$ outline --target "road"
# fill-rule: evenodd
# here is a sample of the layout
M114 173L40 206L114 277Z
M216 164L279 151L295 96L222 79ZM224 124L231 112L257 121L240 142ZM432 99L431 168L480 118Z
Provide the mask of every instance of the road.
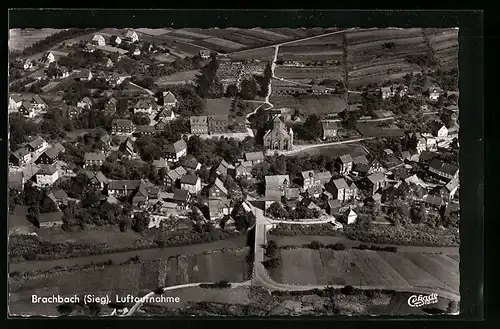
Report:
M146 92L150 95L154 95L154 93L150 90L140 86L130 81L129 80L129 84L135 87L145 91Z

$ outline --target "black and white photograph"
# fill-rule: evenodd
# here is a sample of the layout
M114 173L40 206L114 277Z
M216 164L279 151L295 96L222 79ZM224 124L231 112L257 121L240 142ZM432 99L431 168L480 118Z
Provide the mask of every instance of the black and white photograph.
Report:
M9 29L8 98L8 164L8 312L11 317L68 317L283 316L460 315L460 283L459 46L459 28L340 27L322 28L257 27L197 28L194 21L191 27L139 28L13 28Z

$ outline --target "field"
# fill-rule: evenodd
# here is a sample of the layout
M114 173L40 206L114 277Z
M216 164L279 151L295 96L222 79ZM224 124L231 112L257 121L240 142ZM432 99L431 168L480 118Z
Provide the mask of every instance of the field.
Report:
M433 287L459 293L459 263L452 258L442 254L430 254L413 252L403 253L395 253L353 249L341 251L336 251L325 249L318 250L306 249L281 249L282 270L271 272L277 282L302 285L355 285L397 287L401 288L408 287Z
M267 48L252 49L243 51L228 55L229 58L236 61L239 60L251 60L270 61L273 59L274 53L274 47L265 47Z
M343 57L343 38L341 34L336 34L334 35L329 35L311 40L299 41L295 43L281 46L279 50L278 59L282 60L305 61L325 61L329 60L336 61L341 61Z
M280 66L276 67L275 71L275 75L280 78L288 79L293 80L297 80L301 82L307 82L307 83L313 79L319 82L326 79L332 79L341 80L343 77L343 71L342 66L338 65L338 66L306 67L290 67Z
M365 137L380 137L401 136L405 133L403 130L397 127L392 123L388 123L391 121L389 120L385 121L377 122L360 122L356 123L356 127L359 132Z
M458 30L454 29L426 29L425 32L429 38L429 42L434 52L436 58L440 63L443 68L449 69L453 68L457 68L458 64Z
M205 106L204 113L202 114L209 115L229 115L232 102L232 98L220 98L216 99L206 99L205 102Z
M363 148L361 144L357 143L350 143L348 144L340 144L321 147L307 149L298 153L298 155L306 154L309 155L315 155L322 154L335 157L339 157L346 154L351 154L352 157L357 156L366 155L366 151Z
M297 97L291 96L271 96L270 98L270 102L278 109L282 107L291 108L298 110L305 115L312 113L315 113L319 115L323 115L337 113L343 111L346 107L345 99L334 96L301 96Z
M189 71L179 72L169 76L163 76L158 78L155 82L158 86L174 85L179 84L190 83L194 83L196 77L200 72L197 70L191 70Z
M355 86L370 83L377 83L386 80L398 78L410 72L417 72L421 70L418 65L409 63L406 58L410 55L426 55L430 54L430 50L426 42L422 29L415 28L413 29L385 29L370 31L349 32L346 34L347 42L347 58L348 80L349 86Z
M55 33L61 31L57 29L46 28L42 29L9 29L9 40L8 44L9 50L22 50L27 47L38 41L42 40L51 35Z

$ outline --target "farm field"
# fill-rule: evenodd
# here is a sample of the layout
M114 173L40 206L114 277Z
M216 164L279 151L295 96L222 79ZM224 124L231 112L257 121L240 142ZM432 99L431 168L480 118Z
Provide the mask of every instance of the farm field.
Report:
M414 37L418 36L422 37L422 28L411 28L405 29L387 28L389 29L365 30L360 30L350 31L345 33L347 40L348 45L354 45L368 42L376 40L385 40L394 42L398 39Z
M292 37L294 39L299 39L314 36L320 35L325 33L334 32L338 30L337 28L312 28L308 29L302 28L295 29L289 28L272 28L268 29L265 29L268 31L285 35Z
M45 29L9 29L9 39L8 44L9 50L22 50L34 43L44 39L49 36L60 31L59 29L43 28Z
M430 45L434 51L435 57L440 63L443 68L447 69L458 68L458 50L459 46L458 41L458 30L454 29L426 29L425 32L428 36Z
M274 104L275 108L287 107L288 108L293 108L305 115L311 113L315 113L319 115L323 115L337 113L343 111L346 107L346 103L343 98L335 96L301 96L297 97L291 96L272 96L270 98L270 102Z
M397 136L401 136L405 133L402 129L397 127L392 123L388 125L388 121L384 121L380 122L360 122L356 123L356 129L365 137L384 137Z
M158 78L158 79L154 82L160 86L171 85L181 84L188 83L194 83L197 75L201 72L197 70L191 70L189 71L179 72L169 76L163 76Z
M338 66L312 67L293 67L277 66L275 70L275 75L281 78L293 80L299 80L306 79L309 81L313 79L320 82L325 79L342 79L343 73L342 66L338 65Z
M327 285L331 284L348 285L368 285L407 288L414 287L434 287L459 293L459 264L451 258L441 254L409 253L392 253L388 252L352 249L341 251L336 251L325 249L316 250L308 249L281 249L281 271L270 272L274 280L282 283L304 285Z
M251 49L239 52L232 54L228 54L228 57L233 60L251 60L270 61L273 59L275 50L274 47L270 46L270 47L261 48L257 49Z

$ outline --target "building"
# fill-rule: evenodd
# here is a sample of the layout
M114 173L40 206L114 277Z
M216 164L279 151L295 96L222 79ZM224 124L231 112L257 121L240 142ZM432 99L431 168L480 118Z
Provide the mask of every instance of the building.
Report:
M266 210L274 203L281 203L282 197L282 193L278 190L270 190L266 188L264 199L265 201L265 210Z
M167 160L163 158L159 158L161 159L157 159L153 160L152 165L158 170L164 168L168 169L169 167Z
M370 191L372 195L376 193L378 191L386 186L387 181L385 177L384 173L378 172L373 174L372 174L367 177L366 182L368 190Z
M41 165L39 170L36 174L36 181L38 185L43 186L50 186L56 182L58 180L59 176L58 169L51 165Z
M122 41L120 37L115 35L113 35L112 37L111 35L110 41L111 45L120 45Z
M447 163L438 159L433 159L430 163L429 168L429 172L435 174L440 177L445 179L449 179L458 178L459 172L459 168L453 165Z
M277 150L284 151L293 149L293 141L294 135L291 127L287 132L285 124L277 116L273 122L273 128L266 132L263 138L265 148L271 150Z
M201 164L198 162L196 158L191 156L192 157L189 156L185 157L180 161L180 165L186 169L187 169L194 172L195 171L199 170L201 168Z
M171 91L165 91L167 92L163 92L163 106L170 109L177 106L178 102L178 101L175 96Z
M153 135L156 131L155 127L154 126L144 125L137 125L135 130L134 133L136 135L142 135L140 136L149 135Z
M48 67L50 64L56 61L56 59L53 53L51 52L47 52L41 57L40 62L46 66Z
M42 138L40 137L35 138L35 139L28 143L26 147L28 151L32 153L37 154L44 152L47 148L48 147L48 143Z
M130 135L134 132L135 128L135 126L131 120L125 119L114 119L112 122L112 134L117 135Z
M109 68L113 67L114 65L113 61L109 58L106 60L106 67Z
M417 139L416 150L418 154L422 153L422 152L427 150L427 142L425 138L424 137L420 137Z
M116 197L125 196L131 196L139 187L141 183L141 180L110 180L108 183L107 187L107 191L109 195L112 195Z
M132 30L131 30L127 32L125 36L128 41L132 42L136 42L140 39L139 38L136 32Z
M199 177L193 174L188 174L181 177L180 180L181 185L181 189L189 191L190 195L195 195L199 193L201 190L201 181Z
M437 151L438 143L437 139L432 137L427 137L426 140L426 146L428 151Z
M380 90L380 91L382 99L385 99L393 97L398 94L401 98L402 97L408 94L408 88L407 86L395 85L391 85L393 86L383 87Z
M336 162L337 167L340 174L344 175L347 174L352 171L354 162L350 154L346 154L348 155L343 155L338 158Z
M289 175L274 175L270 176L266 176L265 179L265 184L266 194L268 190L276 191L280 192L280 195L285 195L285 191L289 188L291 182L290 179Z
M47 108L47 105L45 101L38 95L34 95L31 99L30 102L33 107L37 110L43 110Z
M29 70L33 68L33 63L30 59L26 59L23 64L23 69L25 70Z
M9 96L9 110L18 110L22 105L23 101L20 95L14 94Z
M85 97L77 103L77 107L84 109L91 109L93 104L92 99L86 96L87 97Z
M195 135L208 134L208 117L206 116L191 116L190 119L191 134Z
M164 121L168 122L174 120L175 118L175 114L171 109L165 108L158 113L158 114L156 118L159 121Z
M166 158L168 161L175 162L179 161L179 159L187 154L187 146L186 142L182 139L181 139L176 142L172 144L167 148L166 153Z
M217 177L214 183L209 189L209 197L213 199L227 199L229 196L228 191L221 180Z
M228 115L210 115L212 116L208 116L208 130L209 134L219 134L228 133L229 119Z
M216 174L220 176L227 176L228 174L229 164L224 160L222 160L219 164L219 165L216 170Z
M253 165L260 163L262 163L265 159L264 153L262 152L246 152L244 155L246 161L250 161L252 164Z
M392 87L382 87L380 90L381 95L382 99L385 99L393 97L395 93L393 92Z
M140 98L142 99L139 99L133 108L134 114L144 114L151 115L153 111L153 109L152 102L148 99L144 98Z
M333 200L328 200L327 204L327 208L328 214L332 215L332 216L338 213L338 209L339 210L341 206L341 202L337 199L331 199Z
M205 59L211 58L210 57L210 51L205 49L201 49L199 52L199 54L200 58Z
M331 180L332 176L330 172L328 171L321 172L317 171L309 170L311 171L305 171L301 173L301 178L303 186L301 187L305 190L308 190L309 188L316 187L322 187Z
M22 115L29 118L33 118L36 114L36 108L29 102L25 101L24 100L18 110Z
M75 80L84 81L88 81L92 80L93 76L91 71L87 69L83 69L75 75Z
M21 148L10 154L10 159L9 159L12 165L17 166L22 166L28 163L32 159L31 154L26 148Z
M187 174L187 171L182 167L178 167L169 171L167 174L164 179L164 183L167 188L171 188L175 187L178 180L182 177Z
M128 156L130 156L134 155L135 151L134 150L133 143L130 138L128 138L120 145L119 150L124 153Z
M104 175L101 171L90 171L86 170L87 171L84 171L85 175L88 177L89 181L89 186L96 189L100 190L104 190L105 186L109 183L109 181Z
M436 137L440 138L447 137L448 135L448 130L445 125L440 122L436 121L434 121L430 124L430 128L433 136Z
M59 147L53 147L49 148L42 153L37 159L35 162L37 164L52 164L59 159L59 155L63 152L64 152L64 146L63 148L61 144L62 149Z
M441 88L434 86L433 86L429 88L429 99L432 101L437 101L443 92Z
M344 178L339 178L341 179L336 179L331 181L326 187L329 192L333 195L333 198L342 202L352 200L357 196L357 189L354 183L348 184Z
M344 222L349 225L353 224L356 222L358 215L350 208L344 212L344 213L342 217Z
M116 98L112 97L106 103L104 107L105 112L106 112L109 114L113 114L116 112L118 100L117 102Z
M57 77L64 79L65 78L69 77L70 73L68 69L64 66L62 66L58 68L57 73Z
M82 109L76 106L69 106L67 110L67 114L68 118L73 120L74 119L78 118L82 111Z
M56 212L50 213L42 213L38 215L38 221L41 229L42 228L48 228L60 226L63 224L63 214L60 210Z
M85 45L85 46L83 50L85 52L91 53L95 52L96 48L97 47L93 44L89 42Z
M86 168L99 167L103 164L107 156L103 153L87 152L89 153L85 153L84 158L84 163L83 168Z
M235 177L238 178L243 177L248 178L252 177L251 170L252 172L253 165L251 161L242 161L236 165L235 172Z
M232 200L224 199L226 200L219 199L215 200L209 200L208 203L210 221L211 220L213 221L219 219L227 215L230 215L234 208L232 202Z
M95 34L92 39L93 42L98 46L105 46L106 42L104 37L103 36L99 34Z
M337 137L338 127L337 123L333 122L322 122L323 139L325 139Z
M458 190L459 186L459 181L458 177L450 180L445 186L440 188L440 194L442 198L448 201L452 200L455 196Z

